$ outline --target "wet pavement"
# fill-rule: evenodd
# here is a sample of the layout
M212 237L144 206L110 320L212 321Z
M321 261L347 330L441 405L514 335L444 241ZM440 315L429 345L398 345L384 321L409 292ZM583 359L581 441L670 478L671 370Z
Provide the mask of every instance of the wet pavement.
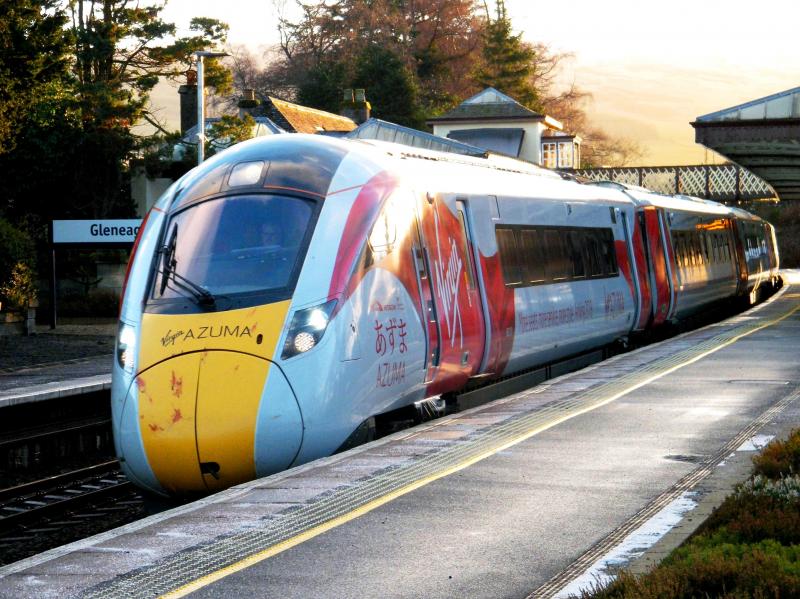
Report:
M37 335L27 336L0 336L0 375L11 370L100 356L112 356L117 323L108 322L101 324L72 324L59 326L54 331L47 326L37 326Z
M117 326L114 321L100 324L68 324L60 326L53 330L46 326L38 327L36 336L0 336L0 407L105 389L110 383L115 336Z

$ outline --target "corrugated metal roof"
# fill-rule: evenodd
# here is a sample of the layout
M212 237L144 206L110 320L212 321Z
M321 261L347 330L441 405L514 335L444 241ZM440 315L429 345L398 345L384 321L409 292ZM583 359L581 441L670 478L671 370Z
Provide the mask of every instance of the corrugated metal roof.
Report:
M441 137L378 119L371 118L347 135L347 137L357 139L368 139L392 142L414 147L465 155L482 157L486 157L486 151L477 147L446 138Z
M735 106L697 117L696 122L709 122L735 120L781 119L788 118L800 118L800 86Z

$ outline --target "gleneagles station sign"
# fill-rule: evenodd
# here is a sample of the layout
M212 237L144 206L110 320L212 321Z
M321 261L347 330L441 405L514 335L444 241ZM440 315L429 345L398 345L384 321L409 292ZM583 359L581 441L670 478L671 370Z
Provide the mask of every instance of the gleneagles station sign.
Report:
M116 219L114 220L52 220L52 243L56 245L91 246L102 246L115 245L123 247L133 245L141 223L141 219Z
M100 220L53 220L51 226L51 274L50 297L51 312L50 316L51 328L55 328L57 319L57 293L56 254L58 249L73 249L132 248L142 222L141 219L118 219L110 220L102 219Z

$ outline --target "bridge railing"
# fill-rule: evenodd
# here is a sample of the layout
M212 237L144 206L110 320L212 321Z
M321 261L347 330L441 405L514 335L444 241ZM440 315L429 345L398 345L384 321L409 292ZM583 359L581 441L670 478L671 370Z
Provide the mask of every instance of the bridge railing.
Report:
M641 186L657 192L668 194L682 194L724 202L737 202L777 197L774 191L763 179L737 165L726 164L721 165L661 166L579 169L568 171L572 174L595 181L608 180L624 184Z

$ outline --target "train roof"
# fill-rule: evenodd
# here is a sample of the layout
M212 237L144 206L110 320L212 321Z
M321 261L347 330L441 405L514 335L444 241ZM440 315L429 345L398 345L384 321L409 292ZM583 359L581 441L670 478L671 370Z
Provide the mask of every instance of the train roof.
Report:
M353 140L361 145L359 152L368 151L367 157L379 163L385 168L402 175L418 187L421 180L433 190L449 193L479 194L496 195L499 199L523 196L558 201L597 201L627 205L631 205L631 199L615 190L583 185L573 178L528 162L492 153L484 158L446 153L376 140ZM376 154L375 149L383 150L383 156Z
M669 210L678 210L715 215L730 215L734 209L723 204L709 200L683 194L669 195L655 192L643 187L630 185L609 181L601 181L588 184L619 189L628 195L638 206L654 206Z

